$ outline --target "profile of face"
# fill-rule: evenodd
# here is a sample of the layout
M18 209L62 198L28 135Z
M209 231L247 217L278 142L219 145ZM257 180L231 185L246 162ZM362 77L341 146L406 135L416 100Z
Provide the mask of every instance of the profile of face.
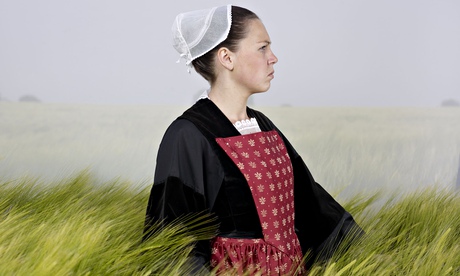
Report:
M270 83L274 76L274 65L278 60L271 48L271 40L265 27L259 19L248 20L247 33L245 38L239 41L237 52L234 52L234 63L232 76L240 89L243 89L250 94L268 91L270 87Z

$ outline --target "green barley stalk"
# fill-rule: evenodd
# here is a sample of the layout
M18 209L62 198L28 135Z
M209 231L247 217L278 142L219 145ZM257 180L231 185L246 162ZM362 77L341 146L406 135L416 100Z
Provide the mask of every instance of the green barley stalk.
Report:
M184 217L163 228L157 225L151 238L145 242L141 242L145 212L150 187L141 188L131 183L118 180L105 183L99 181L86 172L64 179L58 183L46 183L26 178L0 185L0 275L188 275L192 268L187 258L194 243L201 239L208 239L216 233L214 227L199 227L212 223L212 217L201 215ZM387 198L381 193L355 195L342 203L353 215L367 233L364 237L347 248L340 248L328 263L315 263L310 271L311 275L459 275L460 269L460 196L449 190L424 189L419 191Z

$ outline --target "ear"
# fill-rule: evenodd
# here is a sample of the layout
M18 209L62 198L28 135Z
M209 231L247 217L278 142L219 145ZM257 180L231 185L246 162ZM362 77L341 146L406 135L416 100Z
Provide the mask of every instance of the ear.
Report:
M217 52L217 58L220 64L227 69L231 71L233 70L234 66L234 61L233 52L231 52L228 48L224 47L221 47Z

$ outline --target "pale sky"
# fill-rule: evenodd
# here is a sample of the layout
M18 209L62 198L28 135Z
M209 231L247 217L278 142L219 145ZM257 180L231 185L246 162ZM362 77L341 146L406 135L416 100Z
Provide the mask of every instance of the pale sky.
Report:
M0 0L0 98L16 102L20 96L32 94L44 102L57 103L138 104L191 104L200 92L208 87L207 83L195 72L188 74L184 63L176 64L178 55L171 45L171 25L177 13L231 3L252 9L262 19L272 39L272 48L279 59L271 89L266 93L253 96L253 103L257 105L346 106L439 106L443 100L453 98L460 101L460 0L320 0L266 1L177 0L171 1L123 0Z

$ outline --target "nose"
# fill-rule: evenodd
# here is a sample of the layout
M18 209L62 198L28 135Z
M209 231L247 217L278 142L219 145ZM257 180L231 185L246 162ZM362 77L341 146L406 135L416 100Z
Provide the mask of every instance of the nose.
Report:
M274 64L278 62L278 59L273 52L274 51L271 51L271 55L269 59L269 64Z

